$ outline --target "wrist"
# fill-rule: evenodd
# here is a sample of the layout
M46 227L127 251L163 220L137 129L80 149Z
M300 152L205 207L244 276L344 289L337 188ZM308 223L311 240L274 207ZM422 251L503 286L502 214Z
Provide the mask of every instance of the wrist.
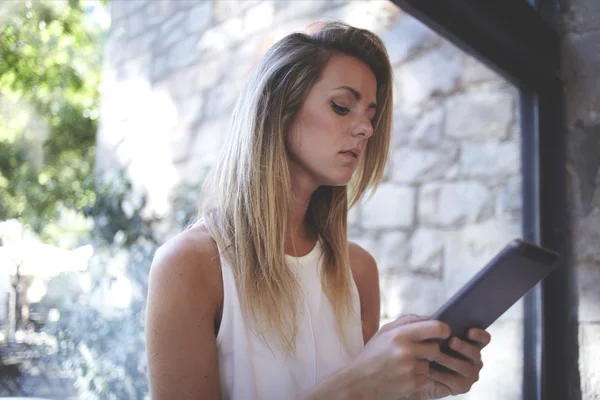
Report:
M426 391L420 391L415 393L414 393L406 400L429 400L429 396L424 392Z
M350 368L345 368L341 370L325 379L318 384L313 389L297 398L297 400L359 400L363 398L359 390L359 388L355 374Z

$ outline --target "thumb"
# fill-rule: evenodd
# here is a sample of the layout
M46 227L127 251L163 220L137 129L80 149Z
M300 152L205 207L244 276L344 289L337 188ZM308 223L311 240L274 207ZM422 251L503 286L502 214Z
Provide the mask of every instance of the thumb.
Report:
M425 316L421 316L414 314L406 314L408 315L401 316L394 321L392 322L395 326L399 326L417 322L424 321L429 319L429 317Z

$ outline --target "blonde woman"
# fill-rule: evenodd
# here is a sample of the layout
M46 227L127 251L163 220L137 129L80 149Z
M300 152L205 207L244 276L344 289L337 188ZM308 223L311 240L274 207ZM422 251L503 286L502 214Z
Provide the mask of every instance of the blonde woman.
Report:
M465 361L445 356L430 339L447 338L450 329L442 323L409 315L379 328L380 304L378 274L375 260L367 251L347 240L347 210L370 188L375 188L382 178L390 141L392 110L392 78L390 62L381 40L370 32L338 23L325 23L309 34L295 33L284 37L267 52L238 98L224 151L203 192L209 197L197 224L167 242L157 251L150 272L146 327L150 387L153 400L214 399L414 399L437 398L468 391L482 368L480 350L491 340L487 331L471 330L473 345L459 340L454 348L465 356ZM435 361L455 372L430 370L428 361Z

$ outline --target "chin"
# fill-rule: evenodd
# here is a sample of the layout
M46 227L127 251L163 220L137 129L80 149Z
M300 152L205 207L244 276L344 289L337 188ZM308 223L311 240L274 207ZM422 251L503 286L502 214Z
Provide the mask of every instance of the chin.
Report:
M346 176L342 176L330 177L326 181L328 182L324 185L331 186L346 186L350 183L353 174L350 174Z

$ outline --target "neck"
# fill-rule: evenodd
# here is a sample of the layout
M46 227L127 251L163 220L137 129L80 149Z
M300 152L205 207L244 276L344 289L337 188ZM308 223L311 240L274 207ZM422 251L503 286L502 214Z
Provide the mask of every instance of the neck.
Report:
M316 188L309 185L292 185L292 190L290 202L290 225L285 245L286 249L292 250L298 247L302 247L308 243L314 241L313 232L310 231L306 218L312 194Z
M292 196L290 208L290 231L289 235L291 240L307 238L310 234L307 224L306 218L308 209L310 202L310 197L304 197L300 198L295 196Z

